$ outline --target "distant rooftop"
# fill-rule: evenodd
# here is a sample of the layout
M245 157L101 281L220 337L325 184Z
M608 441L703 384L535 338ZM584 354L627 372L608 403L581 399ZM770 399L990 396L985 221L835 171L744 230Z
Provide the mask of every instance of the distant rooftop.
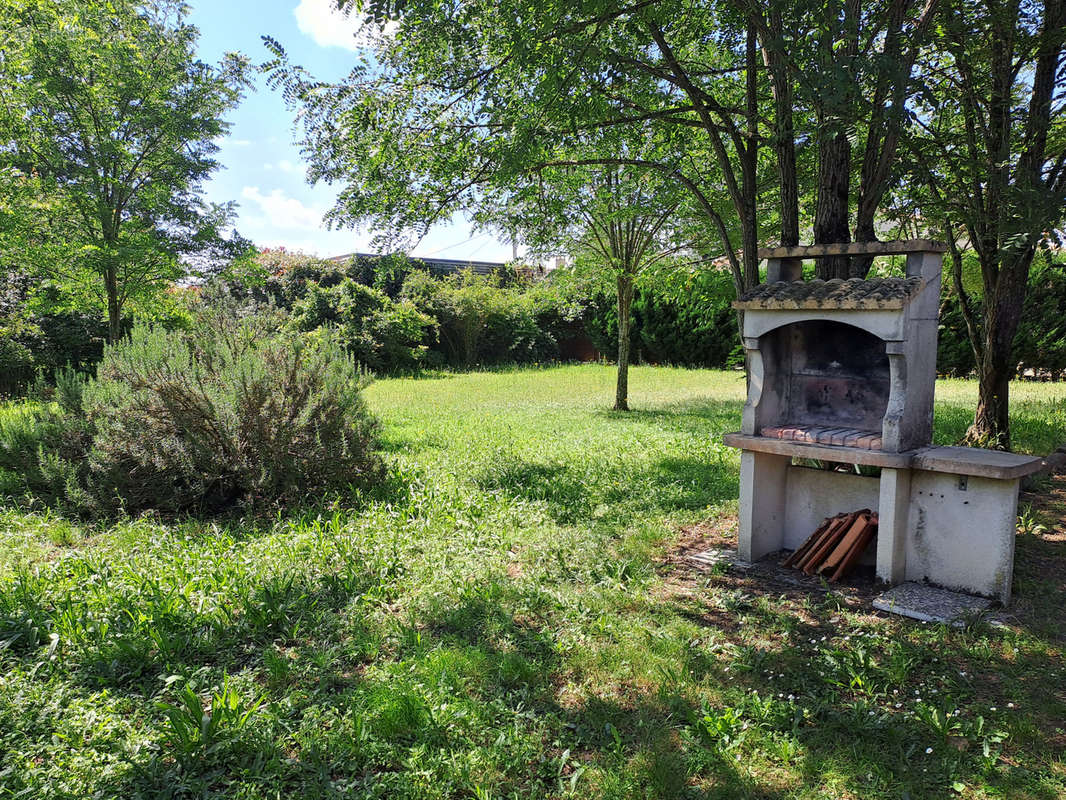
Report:
M408 257L413 261L417 261L426 265L431 271L441 273L454 273L468 269L477 274L486 275L507 270L509 265L504 262L497 262L413 256ZM325 260L341 263L356 258L374 259L382 257L378 254L364 253L355 252L331 257Z

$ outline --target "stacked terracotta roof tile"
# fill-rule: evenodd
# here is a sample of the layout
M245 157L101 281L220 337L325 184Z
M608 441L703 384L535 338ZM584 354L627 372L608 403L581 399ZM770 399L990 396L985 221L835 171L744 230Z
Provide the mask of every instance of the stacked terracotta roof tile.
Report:
M860 310L899 309L919 293L923 285L922 279L917 277L865 280L856 278L845 280L840 279L780 282L758 285L741 296L733 305L739 309L760 309L764 308L799 309L835 308Z
M877 533L878 515L866 509L843 514L826 519L804 543L782 562L784 566L799 569L810 575L819 574L827 576L830 582L835 582L852 571Z

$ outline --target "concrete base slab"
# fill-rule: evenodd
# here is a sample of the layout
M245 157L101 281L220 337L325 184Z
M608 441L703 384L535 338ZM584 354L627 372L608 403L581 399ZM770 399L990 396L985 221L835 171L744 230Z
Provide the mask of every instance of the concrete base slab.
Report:
M688 556L689 560L705 568L712 568L719 565L740 570L748 570L753 566L751 562L741 559L736 549L713 548L711 549Z
M959 625L966 616L980 613L990 608L994 601L989 599L951 591L913 582L907 582L888 590L874 600L872 604L876 609L924 621L949 623Z

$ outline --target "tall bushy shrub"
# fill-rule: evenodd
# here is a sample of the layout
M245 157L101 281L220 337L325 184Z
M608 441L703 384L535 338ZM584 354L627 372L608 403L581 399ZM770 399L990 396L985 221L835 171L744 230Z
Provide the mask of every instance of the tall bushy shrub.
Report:
M92 509L96 505L91 495L87 456L92 442L92 428L84 413L83 396L88 377L69 367L58 370L55 376L55 387L51 399L24 406L19 412L0 415L0 467L20 477L26 489L46 504L81 511Z
M13 338L0 335L0 398L20 395L33 378L34 370L34 364L32 352L23 344Z
M57 500L86 513L155 508L171 511L222 508L237 502L285 502L352 485L367 485L378 478L382 466L374 451L377 424L367 410L361 393L365 383L352 359L328 327L309 339L281 331L278 317L261 315L240 318L226 305L204 309L186 332L175 334L157 326L137 325L128 339L107 348L95 379L85 383L77 402L68 402L58 411L46 406L39 414L52 432L38 441L33 463L21 469Z
M567 318L567 311L562 309L562 301L543 289L515 282L505 286L498 276L481 276L466 272L437 279L426 273L413 272L407 277L400 295L435 320L439 328L438 352L442 362L459 367L552 361L558 357L558 332L554 327Z
M1066 374L1066 265L1049 259L1038 269L1034 266L1022 315L1013 345L1013 359L1019 374L1031 373L1038 377L1061 378ZM945 293L940 312L937 367L940 374L958 377L970 376L976 370L976 363L963 316L955 293L949 289ZM979 284L970 289L975 315L980 319L982 298Z
M964 319L958 305L957 298L947 294L941 304L939 319L937 361L937 370L939 374L954 377L967 377L974 371L976 364Z
M335 326L341 341L357 362L369 369L382 372L414 371L425 364L428 351L426 342L436 339L436 322L407 301L394 301L380 291L344 278L330 287L312 285L292 309L291 326L303 332L316 331L328 325Z
M1014 342L1014 353L1020 372L1031 371L1041 377L1062 378L1066 373L1066 275L1063 271L1064 264L1051 264L1042 269L1034 269L1030 281L1023 314Z

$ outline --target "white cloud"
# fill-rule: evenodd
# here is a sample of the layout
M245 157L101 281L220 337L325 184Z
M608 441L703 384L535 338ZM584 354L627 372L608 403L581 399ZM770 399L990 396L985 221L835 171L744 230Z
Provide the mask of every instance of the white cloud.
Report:
M289 230L316 231L322 228L323 210L305 205L299 199L287 196L283 190L275 189L264 195L258 187L251 186L242 188L242 198L256 205L265 217L268 227Z
M300 166L286 159L281 159L280 161L272 163L273 162L267 162L262 165L262 169L266 171L271 171L276 169L289 174L299 172Z
M356 38L362 26L357 18L347 16L336 8L334 0L301 0L294 12L299 30L308 35L321 47L335 46L350 50L356 50L360 45Z
M255 143L251 140L247 139L230 139L226 141L229 145L237 147L247 147L252 145Z
M382 37L393 37L399 25L393 21L387 22L382 30L373 24L363 24L357 11L351 15L347 15L336 8L336 0L300 0L299 4L294 10L298 28L301 32L310 36L319 46L326 47L334 46L354 51L363 48L372 47L380 42Z

